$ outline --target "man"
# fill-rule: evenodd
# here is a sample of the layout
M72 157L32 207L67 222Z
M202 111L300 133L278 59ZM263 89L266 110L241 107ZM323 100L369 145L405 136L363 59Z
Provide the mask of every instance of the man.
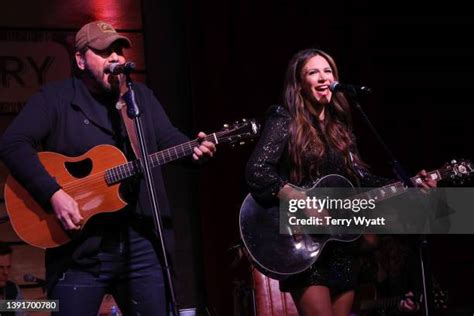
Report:
M0 242L0 300L18 300L23 299L19 288L16 283L9 280L9 274L11 266L12 258L12 250L10 246L4 242ZM22 315L23 313L18 312L16 313L5 313L5 315Z
M360 257L361 263L359 279L361 286L358 292L370 297L360 298L361 301L365 301L366 311L362 314L371 316L376 315L398 316L399 315L417 315L420 308L421 298L419 294L414 295L421 292L421 275L419 259L415 250L415 239L411 236L406 237L401 235L379 235L365 234L364 239L373 247L372 252Z
M82 219L75 200L65 192L39 162L34 145L41 144L44 150L56 152L69 156L79 156L98 144L111 144L121 149L129 159L136 159L133 152L118 106L124 103L123 95L127 92L124 75L107 74L104 69L115 63L125 64L123 49L132 46L128 37L119 35L111 25L101 21L87 23L77 32L75 40L75 61L79 74L67 80L46 85L28 101L24 109L6 131L0 144L0 154L13 175L39 203L52 209L66 230L80 232L80 237L63 246L46 250L46 273L48 294L51 299L59 299L60 315L96 315L105 292L111 292L124 313L128 315L166 315L165 286L161 264L153 247L157 244L152 221L152 217L144 180L135 178L121 185L121 194L128 203L126 208L118 212L97 214L82 228ZM150 153L189 141L186 137L171 124L162 107L148 88L142 84L135 84L136 99L143 112L143 121L148 147ZM168 207L161 172L154 168L154 181L162 213L167 213ZM199 161L212 156L215 151L214 143L203 141L194 150L192 160ZM206 136L201 132L197 136L202 139Z

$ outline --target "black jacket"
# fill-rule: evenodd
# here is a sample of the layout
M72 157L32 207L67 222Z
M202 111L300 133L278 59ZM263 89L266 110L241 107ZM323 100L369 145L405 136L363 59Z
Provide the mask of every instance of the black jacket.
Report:
M30 98L25 107L4 133L0 143L0 155L12 174L30 193L41 204L47 206L51 197L60 187L53 177L46 172L37 157L37 149L56 152L68 156L79 156L98 144L109 144L121 147L120 138L117 134L111 114L116 115L117 111L112 104L104 104L94 98L81 80L76 77L62 81L48 84ZM147 145L150 153L188 141L188 138L173 126L152 91L142 84L135 84L136 99L143 113L145 134L148 141ZM87 236L79 242L48 250L46 256L47 275L49 286L66 267L68 258L77 264L94 267L90 270L98 270L91 259L97 251L100 244L100 236ZM136 206L131 211L138 218L151 217L150 207L144 181L141 180L136 189ZM169 207L160 168L153 168L154 182L162 215L170 215Z
M42 150L55 152L69 156L79 156L98 144L108 144L117 145L106 107L93 98L81 80L74 78L63 81L52 83L43 87L40 92L31 97L22 111L5 132L0 143L0 155L14 177L42 204L47 203L52 195L59 187L53 178L46 172L37 158L36 151L37 145L42 145ZM142 108L145 121L145 133L148 140L148 149L150 153L187 141L187 137L178 131L170 122L161 105L154 96L151 90L141 84L136 84L136 95L138 103ZM155 169L155 182L162 204L162 210L168 214L168 204L165 197L160 169Z

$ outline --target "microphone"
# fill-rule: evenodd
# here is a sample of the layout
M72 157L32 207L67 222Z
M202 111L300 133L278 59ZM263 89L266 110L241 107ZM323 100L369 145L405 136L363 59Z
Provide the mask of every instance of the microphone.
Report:
M114 75L121 74L121 73L128 74L134 71L136 67L135 63L131 62L127 62L123 64L115 63L111 63L107 64L104 68L104 73L109 73Z
M372 91L369 87L363 86L359 86L339 83L338 81L333 81L329 86L330 91L335 92L342 92L347 94L350 96L354 97L360 95L367 95L372 93Z
M23 278L25 282L28 282L35 283L42 286L46 284L46 281L43 279L37 278L37 277L33 275L28 273L29 274L24 274Z

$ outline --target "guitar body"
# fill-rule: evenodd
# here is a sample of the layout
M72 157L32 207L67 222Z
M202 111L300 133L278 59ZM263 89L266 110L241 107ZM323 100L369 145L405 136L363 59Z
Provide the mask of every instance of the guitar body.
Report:
M115 147L110 145L99 145L79 157L68 157L54 152L40 152L38 155L41 162L49 174L53 175L58 183L78 204L79 209L84 219L83 225L93 216L99 213L117 211L123 208L126 204L119 195L119 183L109 185L105 179L105 170L127 162L123 153ZM68 242L71 238L63 229L53 210L44 210L13 177L9 176L6 182L4 195L6 207L13 228L19 237L30 245L41 248L48 248L60 246Z
M405 297L402 295L398 296L394 299L390 297L390 304L384 304L383 298L379 297L377 292L376 285L372 283L368 283L366 284L361 284L356 288L355 293L354 301L352 307L352 311L358 316L374 316L385 315L390 308L395 307L395 311L398 306L399 301Z
M98 145L79 157L69 157L53 152L42 152L38 153L39 160L50 175L54 177L63 190L71 196L78 204L83 220L82 227L93 216L99 213L118 211L126 206L126 202L122 200L119 194L120 182L141 173L141 162L137 160L128 162L124 154L117 148L111 145ZM28 191L17 182L13 177L9 176L6 182L4 195L6 207L12 226L19 237L30 245L41 248L50 248L62 245L71 240L70 235L64 231L53 210L46 210L31 197ZM261 126L254 120L243 119L232 124L225 124L223 130L207 135L203 140L217 144L244 144L246 139L252 139L258 135ZM160 166L193 154L195 148L201 143L203 139L196 139L148 155L147 160L151 168Z
M280 229L279 206L264 207L255 201L249 193L245 199L240 211L239 224L241 237L249 255L260 271L264 274L274 279L281 280L285 279L290 276L304 271L316 262L327 242L333 240L350 242L356 240L361 235L336 235L322 234L318 235L300 234L281 234ZM332 187L349 188L353 187L350 181L344 177L339 175L329 175L320 179L310 190L317 187ZM290 227L286 228L291 231Z
M408 315L411 313L399 311L398 307L402 299L406 299L406 293L400 293L398 296L382 297L377 293L377 285L372 283L359 285L355 292L355 296L352 311L358 316L379 316ZM448 310L448 296L447 292L436 286L435 286L432 293L433 302L433 307L437 316L439 311ZM422 307L423 297L423 292L411 291L413 295L411 298L412 301L418 303ZM418 315L419 313L414 314Z
M331 240L349 242L353 241L360 237L363 232L361 231L356 234L337 234L336 232L328 234L296 234L291 226L282 227L288 234L280 234L280 211L278 205L271 207L263 207L249 195L245 199L241 207L239 219L240 235L249 256L259 270L268 277L281 280L293 275L304 271L317 261L327 242ZM349 180L340 175L332 174L319 179L311 189L305 190L295 187L295 189L308 192L308 196L316 197L310 191L316 188L346 188L346 190L322 190L317 193L323 196L332 195L337 192L344 192L337 194L342 196L330 196L330 198L353 198L359 196L366 199L370 198L379 202L406 192L408 188L401 182L393 182L382 187L356 194L353 186ZM429 172L425 177L436 181L444 179L458 180L462 181L474 174L474 168L469 160L453 160L440 169ZM424 181L418 175L410 179L414 185L418 185Z

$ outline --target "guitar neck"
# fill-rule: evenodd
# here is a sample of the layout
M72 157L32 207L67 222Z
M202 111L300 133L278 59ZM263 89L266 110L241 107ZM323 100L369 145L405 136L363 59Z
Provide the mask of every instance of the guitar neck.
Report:
M208 135L202 140L194 140L148 155L151 168L160 166L170 162L175 161L190 155L194 152L194 147L198 147L202 141L209 141L215 144L219 144L219 133L215 133ZM106 182L110 185L124 180L141 173L141 165L139 160L135 160L107 170L105 176Z
M403 299L404 299L405 296L401 295L402 296L397 296L386 298L374 300L370 300L362 301L360 307L361 311L380 310L386 310L392 308L398 307L399 302Z
M408 188L400 180L399 182L395 182L382 187L378 188L365 192L359 194L354 197L357 198L372 199L378 202L397 196L406 192ZM427 178L438 181L442 180L449 176L450 172L447 170L442 168L427 173ZM415 176L409 179L415 186L423 182L420 176Z
M391 308L397 308L401 300L405 299L408 296L402 295L397 296L379 299L373 300L362 300L360 304L360 311L383 310L387 310ZM433 302L435 310L447 308L447 293L439 289L435 289L433 292ZM423 297L422 293L418 291L414 291L411 299L415 302L421 303Z
M361 310L364 311L376 310L387 309L394 307L396 307L398 303L402 298L403 297L391 297L393 298L378 299L380 300L370 301L365 301L361 302Z

